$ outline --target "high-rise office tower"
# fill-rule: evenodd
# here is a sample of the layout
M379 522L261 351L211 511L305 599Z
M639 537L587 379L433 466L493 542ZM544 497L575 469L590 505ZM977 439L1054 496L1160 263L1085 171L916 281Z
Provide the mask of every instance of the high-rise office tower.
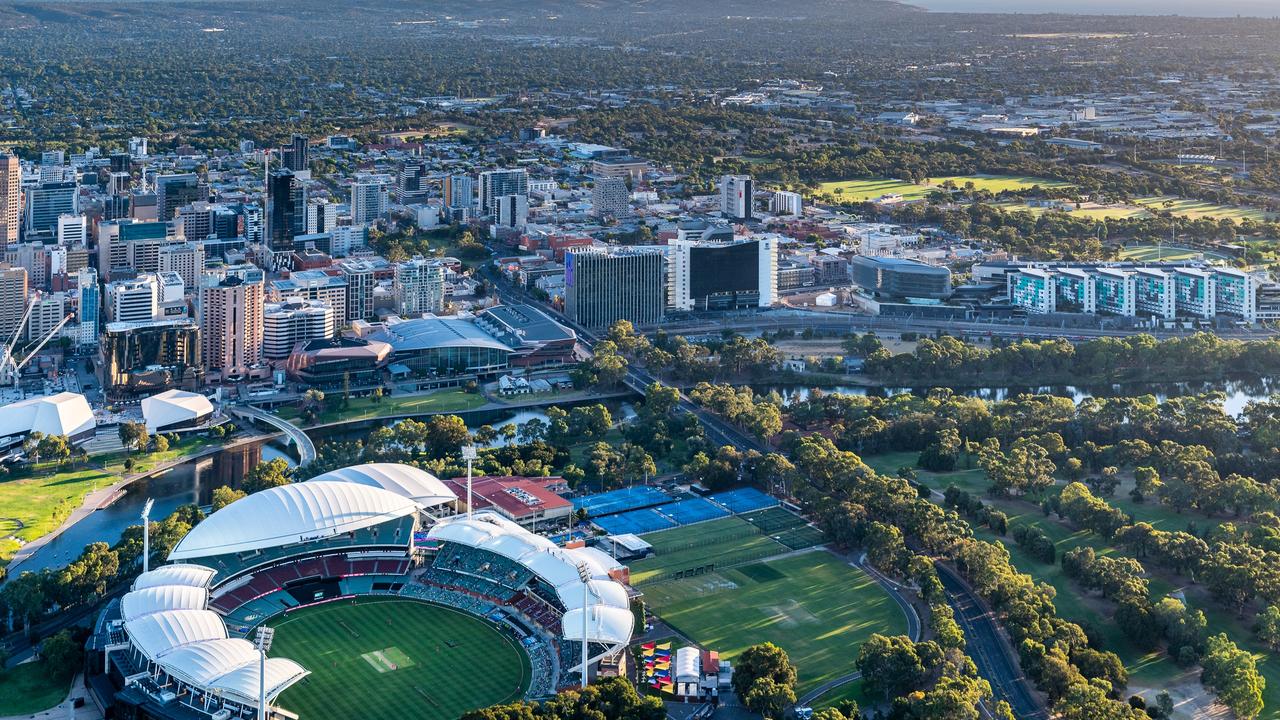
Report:
M261 363L263 348L264 272L254 264L227 266L214 273L206 273L202 280L198 299L203 359L208 369L219 372L224 379L233 375L245 375L250 367Z
M56 235L57 221L62 215L78 213L78 185L74 182L59 182L57 183L43 184L29 190L27 194L26 221L23 235L28 238L41 238L53 239Z
M291 144L281 149L283 166L294 172L302 172L309 169L309 140L307 136L299 134L293 134Z
M316 199L308 202L307 209L307 234L313 234L331 232L337 227L337 204L323 199Z
M426 172L424 165L417 162L410 162L403 167L398 174L395 193L396 202L403 205L413 203L420 202L426 198L425 176Z
M347 283L347 295L346 320L350 322L366 319L373 315L373 292L378 283L375 274L375 268L373 264L364 260L345 260L338 265Z
M0 153L0 251L7 245L14 244L18 241L22 205L21 182L21 168L17 157L9 153Z
M268 206L266 236L270 250L277 253L290 252L294 249L294 237L305 229L305 203L304 192L301 184L290 170L282 169L274 172L269 176L267 202Z
M441 313L444 307L444 268L442 262L415 257L410 260L396 264L394 270L394 286L398 299L399 310L402 314L413 315L424 313Z
M29 291L27 271L22 267L0 266L0 338L7 342L12 338L22 320L27 306Z
M667 301L667 260L662 250L653 248L619 248L607 250L586 247L572 249L565 255L565 314L572 320L588 328L604 328L619 320L627 320L637 325L653 325L662 321Z
M499 197L494 201L497 225L518 229L522 228L527 224L528 212L528 199L526 195L520 194L514 194Z
M753 218L753 213L752 205L754 189L752 177L743 175L727 175L722 177L721 188L721 211L724 217L736 220L749 220Z
M448 175L443 179L442 192L445 205L450 208L471 208L474 203L474 181L469 175Z
M82 347L93 346L97 345L101 300L97 274L94 269L86 267L78 271L74 277L77 296L78 330L76 337L77 344Z
M263 355L265 359L274 360L287 358L298 341L332 338L336 332L335 312L333 308L320 300L308 300L301 297L290 297L279 303L268 303L264 305L263 318Z
M605 177L597 179L592 191L592 214L601 218L609 217L616 218L623 217L631 213L629 204L630 194L623 177Z
M160 175L155 178L156 188L156 207L157 219L162 222L172 220L177 214L179 208L198 202L207 202L209 195L209 187L194 173L172 175Z
M158 263L159 271L175 273L180 276L187 288L197 288L202 278L205 261L205 253L203 244L196 242L186 242L164 245L159 250Z
M385 216L389 208L389 192L390 176L378 174L361 174L356 176L351 186L351 211L352 223L356 225L370 224Z
M528 195L528 178L527 171L523 169L514 170L498 170L482 172L479 177L480 207L480 212L487 215L497 213L496 202L498 198L511 195Z

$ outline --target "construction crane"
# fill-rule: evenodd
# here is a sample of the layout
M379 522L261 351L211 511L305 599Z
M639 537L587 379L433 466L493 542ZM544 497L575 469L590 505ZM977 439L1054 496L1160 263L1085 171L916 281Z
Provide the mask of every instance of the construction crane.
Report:
M17 340L28 321L35 303L30 303L20 323L13 336L0 355L0 385L14 387L18 385L21 371L62 328L67 323L73 318L75 314L68 314L42 337L36 346L20 361L15 360L14 349Z

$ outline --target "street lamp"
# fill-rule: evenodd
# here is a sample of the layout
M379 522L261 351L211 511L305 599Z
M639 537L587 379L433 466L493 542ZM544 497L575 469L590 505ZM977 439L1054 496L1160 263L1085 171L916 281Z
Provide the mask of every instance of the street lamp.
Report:
M149 517L153 507L154 499L148 498L143 507L140 517L142 521L143 531L143 572L149 572Z
M477 457L477 447L473 444L469 444L461 447L461 457L466 460L467 466L467 517L469 521L472 517L472 472L473 462Z
M259 673L259 705L258 720L266 720L266 692L265 665L267 657L275 632L274 628L262 626L257 629L254 643L260 654Z

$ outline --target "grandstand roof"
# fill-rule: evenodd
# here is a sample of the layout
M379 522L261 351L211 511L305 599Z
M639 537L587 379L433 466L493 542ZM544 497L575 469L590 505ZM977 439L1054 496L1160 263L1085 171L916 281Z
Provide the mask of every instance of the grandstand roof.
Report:
M594 613L598 614L594 621L603 624L593 632L592 640L611 643L629 641L632 629L628 592L622 584L612 579L609 571L621 566L606 554L594 548L559 548L548 540L493 512L481 512L469 519L465 516L458 516L440 521L428 532L430 538L459 544L502 555L527 568L555 590L562 604L571 611L580 611L584 604L583 581L578 567L584 566L589 576L586 602ZM624 639L616 640L624 631L614 624L619 612L627 618ZM567 624L563 624L566 639L574 639ZM575 633L581 637L581 616Z
M251 642L229 638L224 621L218 614L206 609L208 583L214 571L195 565L178 564L166 566L142 574L121 601L125 630L133 646L170 676L193 686L246 705L258 705L259 655ZM269 702L290 685L309 674L296 662L281 658L268 658L266 662L266 689Z
M227 634L223 619L212 611L202 609L198 610L167 610L149 614L127 623L127 629L130 639L148 657L157 658L178 648L189 644L225 638Z
M635 620L631 612L620 608L598 606L588 609L587 624L588 641L610 644L622 644L630 641ZM565 639L582 641L583 632L583 609L574 609L566 612L562 618L562 626Z
M190 559L257 550L316 540L351 532L416 513L419 507L416 502L384 489L350 482L308 481L264 490L237 501L214 513L191 530L168 555L170 560Z
M147 615L168 610L204 610L208 602L208 591L202 587L183 585L161 585L134 591L126 594L122 600L121 610L122 618L126 621L131 621Z
M429 472L407 465L395 463L369 463L338 469L318 476L307 482L328 481L345 482L374 487L378 487L414 501L427 508L456 501L457 496L446 484Z
M186 563L176 563L159 567L141 575L136 579L132 587L134 591L148 588L169 585L184 585L193 587L206 588L216 573L213 569L204 566Z

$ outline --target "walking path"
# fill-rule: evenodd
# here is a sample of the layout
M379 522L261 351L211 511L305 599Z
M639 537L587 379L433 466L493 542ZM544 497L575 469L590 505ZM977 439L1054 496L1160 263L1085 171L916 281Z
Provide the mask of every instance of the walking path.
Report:
M229 410L232 414L264 422L284 432L297 447L299 454L299 467L309 464L315 460L317 456L316 446L309 436L299 427L282 418L255 407L245 405L235 407Z
M19 565L36 553L39 549L94 512L110 506L124 494L126 488L137 480L155 475L188 462L248 443L259 441L270 436L256 435L244 438L225 446L213 446L157 465L145 471L122 476L115 483L87 494L79 507L74 510L56 529L27 543L15 554L6 567L7 577L16 577Z

